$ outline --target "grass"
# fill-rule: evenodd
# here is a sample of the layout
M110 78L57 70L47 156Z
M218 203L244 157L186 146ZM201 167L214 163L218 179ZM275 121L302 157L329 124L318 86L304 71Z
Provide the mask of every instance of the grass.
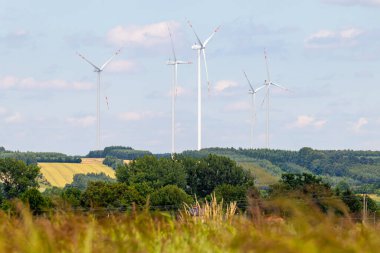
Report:
M115 178L115 173L113 169L103 164L102 163L102 159L83 158L81 163L39 163L40 169L41 167L41 172L46 179L52 186L63 187L67 184L72 182L74 174L84 173L82 174L92 173L104 173L108 176Z
M202 206L206 214L202 216L190 216L185 208L177 217L164 212L153 213L146 211L100 216L64 213L49 214L44 217L32 217L28 211L20 207L19 215L11 216L0 213L0 252L28 252L32 253L57 252L192 252L322 252L330 253L349 252L377 252L380 247L380 226L364 226L345 219L337 220L327 215L317 215L309 210L299 210L295 218L282 221L262 217L260 222L254 217L234 214L233 207L227 210L222 208L220 203L207 203L208 207Z
M240 165L244 168L252 172L255 178L255 180L256 186L260 187L261 186L266 186L274 184L278 182L279 178L271 174L264 169L255 164L246 162L242 162L238 164Z

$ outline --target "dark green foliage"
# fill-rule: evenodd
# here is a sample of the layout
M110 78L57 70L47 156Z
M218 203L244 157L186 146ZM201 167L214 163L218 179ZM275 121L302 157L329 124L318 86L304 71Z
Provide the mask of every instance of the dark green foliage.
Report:
M329 185L323 182L321 178L310 174L302 173L304 174L283 174L279 183L271 186L270 193L270 198L281 198L285 196L290 199L302 199L302 201L311 201L315 206L319 207L321 211L326 212L330 210L341 211L335 209L338 203L333 201L335 198L334 192Z
M82 191L80 189L76 188L66 188L68 189L64 189L61 193L61 196L64 201L71 206L71 207L76 208L80 206L81 202Z
M103 165L104 164L110 167L112 167L115 171L119 166L123 166L123 164L124 164L122 159L119 159L115 157L111 156L107 156L103 161Z
M80 190L85 190L89 182L99 181L108 182L113 182L116 180L107 176L106 174L102 173L97 174L95 173L90 173L86 174L75 174L73 177L73 182L70 184L66 184L65 188L76 188Z
M131 184L140 183L146 182L149 186L155 189L168 185L176 185L179 187L184 189L186 185L186 171L182 164L171 159L163 158L158 159L153 156L145 156L134 161L128 164L118 168L116 171L116 176L119 182L123 182Z
M350 189L347 189L341 193L340 196L342 200L347 206L350 210L351 213L360 213L362 210L363 206L362 201L362 197L358 196L353 194Z
M223 199L224 203L228 203L227 204L231 202L236 201L239 208L243 210L247 207L247 195L248 187L245 185L235 185L223 184L217 186L214 191L216 196L217 200L219 200Z
M130 207L134 203L141 205L145 204L145 200L133 186L129 186L123 183L94 182L90 182L86 190L82 193L81 200L81 205L85 207L92 207L115 208L125 208Z
M37 177L40 175L40 170L38 166L34 165L27 165L22 161L17 160L9 158L0 159L0 180L2 183L1 191L3 196L7 199L18 197L30 188L38 187Z
M114 157L123 160L134 160L141 157L152 154L148 151L135 150L130 147L116 146L110 146L112 147L107 147L102 150L90 151L88 155L85 157L94 158L104 158L108 156Z
M251 174L236 164L236 162L226 157L213 155L209 155L199 160L191 158L182 158L180 161L186 169L187 175L187 186L186 191L191 195L195 194L199 197L204 197L210 194L214 190L216 186L223 184L238 185L253 185L253 178Z
M26 190L20 197L23 202L28 204L30 209L31 210L33 214L40 214L47 209L49 205L49 201L36 189L35 188L31 188L31 189Z
M150 199L151 203L151 207L154 209L171 209L169 210L177 209L183 207L184 202L185 203L189 204L193 202L193 201L192 197L188 195L185 191L179 188L175 185L167 185L152 193Z
M17 151L15 152L11 151L3 150L0 149L0 158L13 158L15 159L24 161L27 165L33 164L37 164L39 162L50 162L71 163L79 163L81 162L81 158L77 156L68 156L64 154L60 153L48 152L21 152Z

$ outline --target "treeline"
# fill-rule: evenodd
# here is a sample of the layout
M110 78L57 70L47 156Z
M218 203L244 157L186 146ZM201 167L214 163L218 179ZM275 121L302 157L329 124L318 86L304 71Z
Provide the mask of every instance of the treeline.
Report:
M214 154L227 156L237 161L248 161L256 163L266 168L263 161L267 161L275 166L280 169L283 173L296 173L309 172L316 175L343 178L345 177L363 183L375 183L380 181L380 152L376 151L330 150L317 150L306 147L296 151L259 149L211 148L198 151L185 151L183 154L194 157L202 157L210 153Z
M141 157L148 155L152 155L152 153L148 151L136 150L130 147L118 146L111 146L103 149L104 150L100 150L90 151L86 156L86 157L91 158L101 158L112 157L123 160L134 160Z
M363 208L362 197L355 195L347 185L341 184L334 189L319 177L307 173L299 174L283 174L279 182L260 192L255 188L252 174L238 165L235 161L223 156L209 155L202 158L192 158L178 155L174 160L165 158L157 158L153 156L145 156L125 165L119 166L116 170L116 180L110 178L103 174L83 174L75 175L72 183L67 185L62 189L56 187L50 188L41 193L38 189L39 168L35 165L27 165L23 162L11 158L0 159L0 207L10 213L15 212L14 199L19 199L28 204L33 212L38 215L50 210L64 210L93 211L99 210L114 211L127 211L134 208L175 211L183 207L185 203L191 206L197 201L203 202L215 196L217 200L225 203L236 202L239 212L259 217L262 213L287 217L294 215L294 205L328 215L360 217L360 213ZM372 215L378 210L376 203L367 197L368 212ZM261 213L253 213L257 210ZM197 212L202 210L193 210Z
M80 163L82 159L78 156L69 156L65 154L61 153L49 152L25 152L13 151L9 151L2 147L0 147L0 158L12 158L23 161L27 164L36 164L40 162L45 162L72 163Z

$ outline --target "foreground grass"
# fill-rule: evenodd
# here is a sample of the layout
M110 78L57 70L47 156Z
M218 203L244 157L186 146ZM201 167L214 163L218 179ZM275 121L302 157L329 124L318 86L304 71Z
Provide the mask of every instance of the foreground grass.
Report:
M77 214L52 214L45 217L34 217L24 209L16 216L0 215L0 252L168 252L335 252L379 252L380 244L380 226L371 227L353 223L346 219L335 220L331 217L312 217L301 216L285 221L281 219L254 218L238 215L231 216L211 211L207 217L190 217L184 212L175 217L166 213L155 213L145 212L125 214L109 215L105 214L101 216Z

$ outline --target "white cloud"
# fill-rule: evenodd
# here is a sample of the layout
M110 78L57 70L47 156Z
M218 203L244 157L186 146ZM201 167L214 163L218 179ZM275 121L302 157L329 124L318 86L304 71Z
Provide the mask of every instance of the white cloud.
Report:
M66 122L72 125L72 126L81 127L88 127L94 125L96 121L96 117L92 116L88 115L90 116L78 117L70 117L66 119Z
M356 40L365 32L357 28L346 28L348 29L343 29L335 31L331 30L321 30L317 32L312 34L305 39L305 47L311 49L335 48L346 47L351 47L357 45L358 41Z
M14 76L6 76L0 79L0 89L22 89L33 90L35 89L40 90L44 89L45 90L91 90L94 86L91 82L70 82L63 80L59 79L45 80L46 81L37 80L32 77L23 78L19 78Z
M107 71L119 73L120 72L134 72L132 71L136 70L136 65L134 62L125 60L114 60L116 61L112 61L107 67Z
M321 119L317 119L314 117L306 115L299 115L294 123L290 124L289 126L292 128L298 128L313 127L319 129L324 127L327 122L327 120Z
M180 26L179 22L172 21L163 22L155 23L147 25L139 26L135 25L125 26L120 25L113 28L108 32L107 37L107 41L112 44L118 46L133 45L137 45L146 47L150 47L162 44L168 42L168 30L167 26L169 25L172 31L175 32Z
M245 111L249 109L250 108L250 104L248 102L244 101L240 101L232 103L228 105L227 105L225 109L228 111Z
M17 123L19 123L23 121L23 118L21 114L17 112L5 118L5 122L8 123L12 124Z
M360 118L359 117L358 121L357 121L352 124L352 128L351 128L354 132L358 133L361 132L363 127L369 123L368 119L364 117Z
M142 120L154 118L161 117L163 114L160 112L145 111L143 112L126 112L119 114L119 119L123 121L140 121Z
M334 4L346 6L351 6L355 5L364 6L375 6L380 7L380 0L322 0L322 2L332 4Z
M238 83L232 80L220 80L215 84L214 89L217 93L220 93L226 90L231 88L239 86L238 85Z

